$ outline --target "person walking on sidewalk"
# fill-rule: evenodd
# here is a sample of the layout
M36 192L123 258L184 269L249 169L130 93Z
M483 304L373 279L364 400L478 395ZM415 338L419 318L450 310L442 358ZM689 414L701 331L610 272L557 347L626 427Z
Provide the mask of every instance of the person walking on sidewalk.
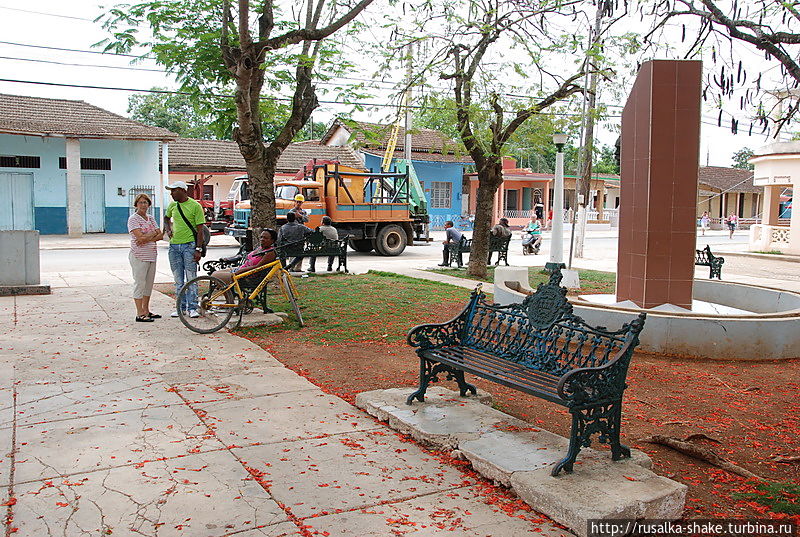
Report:
M704 211L704 212L700 219L700 225L702 232L702 236L706 235L705 234L705 231L710 228L709 227L710 219L708 211Z
M735 213L731 213L726 220L727 225L729 230L729 238L732 239L735 231L738 225L738 217Z
M131 249L129 253L129 261L131 265L134 281L133 296L137 313L135 322L150 322L162 316L150 312L149 303L152 292L156 268L157 248L155 243L163 238L163 233L158 227L153 217L147 213L153 202L146 194L142 193L137 196L134 203L135 212L128 218L128 230L131 235Z
M170 237L170 244L168 254L177 294L184 284L197 276L197 265L202 256L204 244L204 234L205 218L203 209L200 203L188 196L188 185L182 181L177 181L165 187L170 191L173 202L169 204L165 214L164 225L164 233ZM188 312L190 317L198 317L198 301L196 288L189 290L184 302L176 307ZM178 309L171 314L172 318L178 316Z
M449 244L454 244L460 242L463 235L460 231L454 228L454 223L451 221L446 221L444 225L446 232L446 239L443 243L443 262L437 266L443 267L450 266Z

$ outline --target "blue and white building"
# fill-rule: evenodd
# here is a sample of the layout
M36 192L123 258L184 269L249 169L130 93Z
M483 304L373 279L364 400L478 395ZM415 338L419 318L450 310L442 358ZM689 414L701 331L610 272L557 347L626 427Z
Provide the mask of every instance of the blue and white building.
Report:
M132 210L133 199L140 193L147 193L154 202L154 216L159 219L164 198L163 178L159 168L159 145L175 139L176 135L165 129L148 126L80 101L0 94L0 198L6 201L6 209L0 212L0 230L18 230L35 229L44 234L68 234L76 237L84 233L127 233L127 219Z
M474 163L469 157L457 151L458 145L438 130L416 128L411 131L411 159L418 177L426 194L432 229L442 229L445 221L450 220L460 224L461 228L471 228L471 224L467 218L469 203L469 181L465 181L465 169ZM393 126L365 122L345 121L336 119L321 140L322 145L335 146L352 145L359 153L366 168L376 171L380 169ZM404 154L405 130L400 128L393 158L402 159Z

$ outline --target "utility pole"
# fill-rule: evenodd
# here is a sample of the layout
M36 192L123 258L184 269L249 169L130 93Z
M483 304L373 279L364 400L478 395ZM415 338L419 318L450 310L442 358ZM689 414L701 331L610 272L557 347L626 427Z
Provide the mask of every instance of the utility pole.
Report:
M586 231L586 213L590 188L593 157L594 125L594 113L596 102L597 80L597 73L596 68L590 75L589 70L592 63L590 54L599 42L600 31L604 9L604 2L598 2L594 27L590 35L590 45L588 50L585 64L586 74L584 85L584 105L582 123L582 145L580 153L578 171L581 177L576 177L575 186L575 196L578 207L573 214L572 237L570 244L569 268L571 268L573 256L578 257L583 257L583 248Z
M405 128L404 151L404 157L410 164L411 156L411 148L412 140L410 132L412 125L412 118L410 105L412 90L413 62L413 45L409 43L408 47L407 70L407 86L404 99L405 103Z

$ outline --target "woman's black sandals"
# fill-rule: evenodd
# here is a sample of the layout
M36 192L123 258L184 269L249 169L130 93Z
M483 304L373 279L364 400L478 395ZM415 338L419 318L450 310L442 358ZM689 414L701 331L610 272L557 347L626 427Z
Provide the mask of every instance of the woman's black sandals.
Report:
M154 322L154 319L148 316L137 316L135 319L136 322Z
M155 314L151 312L150 312L146 315L151 319L158 319L162 318L162 316L158 314Z

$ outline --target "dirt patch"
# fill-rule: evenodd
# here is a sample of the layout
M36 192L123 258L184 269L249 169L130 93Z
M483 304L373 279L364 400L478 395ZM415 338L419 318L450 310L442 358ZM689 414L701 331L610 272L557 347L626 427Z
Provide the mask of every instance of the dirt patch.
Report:
M640 442L641 438L656 434L683 438L700 432L712 440L702 439L702 443L726 458L771 481L792 483L800 480L800 463L775 463L774 457L800 454L800 405L797 395L800 384L800 361L770 361L741 363L691 360L636 354L632 362L623 415L623 442L649 454L653 459L655 472L690 486L685 517L725 517L786 516L768 511L767 507L750 499L736 498L737 494L755 492L754 483L661 446ZM248 334L252 340L272 353L280 361L327 391L354 403L356 393L375 389L417 385L418 359L407 345L380 341L318 345L299 340L297 332L278 332L267 335ZM480 388L493 394L497 407L505 412L561 435L569 435L570 417L564 408L481 379L472 379ZM442 319L455 312L442 313Z

